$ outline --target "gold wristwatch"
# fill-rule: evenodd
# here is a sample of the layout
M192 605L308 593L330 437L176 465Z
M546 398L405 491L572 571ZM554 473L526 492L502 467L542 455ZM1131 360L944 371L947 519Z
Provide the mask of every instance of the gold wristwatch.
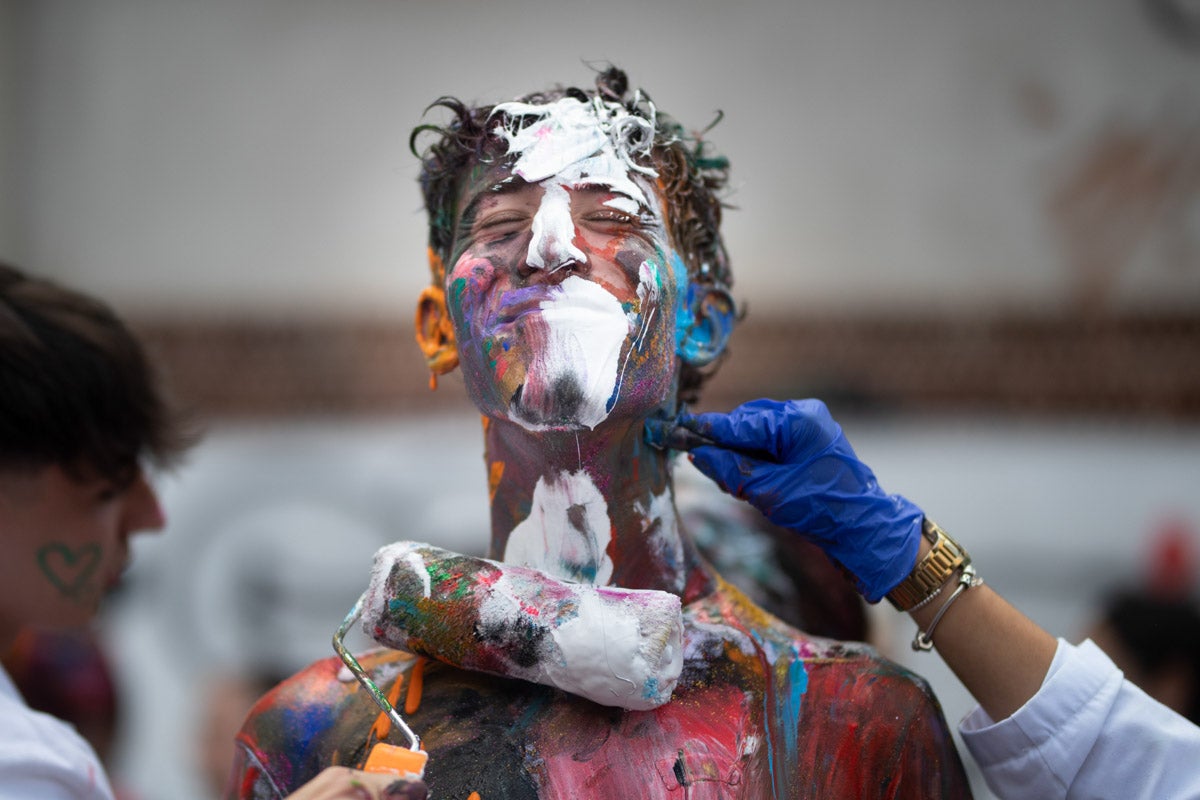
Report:
M935 595L957 570L971 563L970 555L938 525L926 517L922 524L922 533L932 545L932 549L916 566L906 579L888 593L887 598L896 609L903 611L910 610Z

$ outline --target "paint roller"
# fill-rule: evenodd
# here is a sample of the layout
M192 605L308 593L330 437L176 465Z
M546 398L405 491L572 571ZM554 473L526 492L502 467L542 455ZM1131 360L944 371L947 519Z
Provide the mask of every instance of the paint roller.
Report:
M418 737L342 643L347 632L361 618L363 630L380 644L438 660L453 666L552 686L605 705L643 711L668 702L682 672L682 619L680 598L667 592L594 586L558 580L538 570L462 555L422 543L398 542L381 548L375 555L369 586L353 607L332 639L335 651L378 706L409 741L408 749L381 742L374 746L363 769L421 779L428 757Z
M669 700L682 670L682 620L680 598L667 592L580 584L556 579L539 570L458 554L423 543L399 542L381 548L375 556L369 587L360 601L363 630L381 644L432 658L456 667L548 685L604 705L641 711L658 707Z
M344 645L344 636L361 617L365 595L358 599L333 636L333 648L349 670L390 720L409 739L409 747L405 748L378 741L373 748L363 768L366 772L394 774L403 778L422 779L429 755L420 747L420 740L395 709L375 682L370 678L357 660Z

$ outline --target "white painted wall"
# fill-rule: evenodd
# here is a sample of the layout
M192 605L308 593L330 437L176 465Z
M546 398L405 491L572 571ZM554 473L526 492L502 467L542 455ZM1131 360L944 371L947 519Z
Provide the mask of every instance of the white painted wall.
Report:
M1088 137L1111 119L1152 126L1165 113L1200 116L1200 54L1174 47L1150 25L1138 0L889 0L609 1L316 0L10 0L22 54L15 68L18 132L0 158L21 166L12 182L15 207L0 207L0 255L101 292L126 309L132 306L405 315L425 278L423 221L406 137L428 102L444 92L482 101L503 98L556 81L587 82L586 61L614 60L686 125L703 128L720 108L728 115L710 136L733 160L736 210L728 214L728 240L739 275L738 295L756 309L887 308L895 304L1056 307L1065 301L1069 277L1043 213L1047 195ZM1119 285L1123 304L1200 306L1200 265L1181 268L1148 256ZM1200 240L1200 209L1189 225Z

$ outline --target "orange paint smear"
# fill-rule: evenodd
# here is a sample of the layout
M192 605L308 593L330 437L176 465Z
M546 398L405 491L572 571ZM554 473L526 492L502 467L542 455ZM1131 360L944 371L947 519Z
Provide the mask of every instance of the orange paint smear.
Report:
M385 740L391 728L391 721L389 716L385 713L381 711L373 724L370 732L377 740L381 741ZM399 673L387 696L388 702L394 707L398 701L399 695L403 682L403 673Z
M489 502L494 503L495 495L504 473L505 467L505 462L499 461L493 461L489 467L488 484Z
M418 657L417 661L412 670L405 703L405 714L414 714L418 709L421 701L423 686L423 673L425 665L428 660L424 657Z
M433 284L439 286L444 286L445 282L445 270L442 258L434 251L432 247L427 247L427 257L430 269L431 279Z

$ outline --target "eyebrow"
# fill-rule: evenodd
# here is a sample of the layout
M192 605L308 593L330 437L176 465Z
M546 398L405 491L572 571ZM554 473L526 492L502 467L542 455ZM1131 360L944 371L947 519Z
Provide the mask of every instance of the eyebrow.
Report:
M626 199L636 204L641 212L650 214L653 210L651 206L628 193L620 190L610 184L596 183L577 184L571 191L582 194L604 194Z
M513 175L500 182L478 191L459 215L457 230L469 229L473 225L480 203L486 198L516 193L532 185L521 177Z

